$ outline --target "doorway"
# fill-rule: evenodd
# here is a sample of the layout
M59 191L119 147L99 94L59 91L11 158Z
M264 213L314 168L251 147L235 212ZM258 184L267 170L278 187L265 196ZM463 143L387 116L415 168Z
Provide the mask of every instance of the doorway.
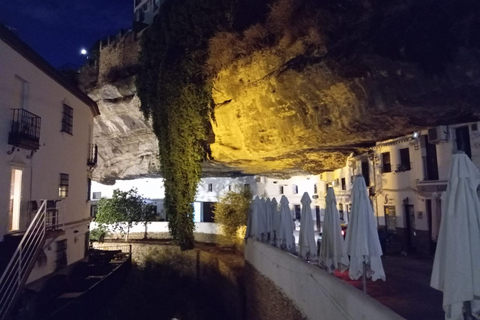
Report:
M409 204L408 205L408 200L404 202L405 214L406 230L405 239L405 249L406 253L414 253L416 252L415 243L414 245L416 234L415 219L414 206Z
M433 213L432 199L426 199L426 208L428 221L428 225L429 245L429 255L434 256L436 249L436 242L433 241L432 232L433 234L433 215L437 213ZM434 201L436 201L436 199L433 200Z
M462 127L456 128L456 142L457 150L462 151L464 151L466 155L470 158L471 158L471 149L469 132L469 128L468 126L464 126Z
M429 143L428 140L427 135L423 135L426 152L425 167L425 174L426 172L425 180L438 180L439 178L438 166L437 159L436 144Z
M11 172L10 198L9 215L9 231L15 231L20 229L20 217L21 205L22 183L22 170L18 169L12 169Z

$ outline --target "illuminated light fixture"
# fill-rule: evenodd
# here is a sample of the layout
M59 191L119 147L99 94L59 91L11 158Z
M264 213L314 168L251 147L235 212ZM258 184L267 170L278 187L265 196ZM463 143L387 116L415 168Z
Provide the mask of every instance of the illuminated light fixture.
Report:
M87 50L84 48L82 48L80 52L81 55L87 55Z
M420 132L419 131L415 131L412 135L413 140L414 139L418 139L420 134Z

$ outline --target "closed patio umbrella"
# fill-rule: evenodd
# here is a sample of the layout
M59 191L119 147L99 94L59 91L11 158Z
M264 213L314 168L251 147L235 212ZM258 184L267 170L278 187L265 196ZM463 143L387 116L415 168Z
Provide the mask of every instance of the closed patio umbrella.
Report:
M317 256L317 248L315 240L314 230L314 226L311 209L311 204L312 202L307 192L305 192L302 197L300 201L302 205L301 213L300 228L299 239L300 253L300 257L306 260L314 260Z
M245 238L252 237L258 239L256 240L261 240L263 230L264 230L263 220L261 216L262 205L261 201L257 195L250 205L250 213L247 222L247 227L246 234Z
M280 212L281 216L279 232L279 246L283 249L291 252L295 252L295 242L293 234L295 227L292 216L290 211L288 199L284 196L282 196L280 202Z
M431 286L443 292L443 305L446 319L472 319L470 314L480 315L480 201L477 194L477 188L480 182L480 172L465 153L456 153L453 157L445 196L441 222L431 281ZM462 307L466 307L466 311L463 315Z
M372 207L368 197L366 185L363 176L357 175L355 178L352 190L352 209L349 226L347 233L346 240L347 253L350 257L349 277L353 280L356 280L363 275L363 288L366 292L366 284L365 277L372 278L373 281L380 279L385 280L385 274L381 260L383 254L379 239Z
M337 204L333 188L328 187L327 191L325 215L323 225L322 244L321 242L319 262L321 266L325 268L329 272L333 274L334 270L344 271L348 268L349 262L346 251L345 242L341 232L341 227L339 213L337 208Z

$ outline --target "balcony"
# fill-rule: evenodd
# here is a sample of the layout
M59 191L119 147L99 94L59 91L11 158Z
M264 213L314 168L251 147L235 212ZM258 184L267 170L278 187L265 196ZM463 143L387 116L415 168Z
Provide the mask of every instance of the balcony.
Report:
M425 181L417 180L417 190L422 193L427 193L442 192L446 191L448 181L444 180L429 181L423 180Z
M88 167L92 167L96 166L97 162L98 154L98 148L96 144L90 144L89 147L89 154L87 162Z
M40 145L39 140L40 136L41 118L38 116L24 109L12 109L12 115L11 130L9 134L8 140L8 144L12 145L14 150L15 147L34 151L38 149Z

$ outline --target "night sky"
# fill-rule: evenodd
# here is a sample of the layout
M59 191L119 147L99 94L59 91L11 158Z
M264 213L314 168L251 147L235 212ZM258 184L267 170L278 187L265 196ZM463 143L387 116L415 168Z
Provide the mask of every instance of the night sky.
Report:
M96 40L115 34L122 28L127 29L131 28L133 13L133 0L0 0L0 22L13 30L15 34L19 37L56 68L71 64L78 67L83 64L85 57L80 55L81 48L89 49Z

